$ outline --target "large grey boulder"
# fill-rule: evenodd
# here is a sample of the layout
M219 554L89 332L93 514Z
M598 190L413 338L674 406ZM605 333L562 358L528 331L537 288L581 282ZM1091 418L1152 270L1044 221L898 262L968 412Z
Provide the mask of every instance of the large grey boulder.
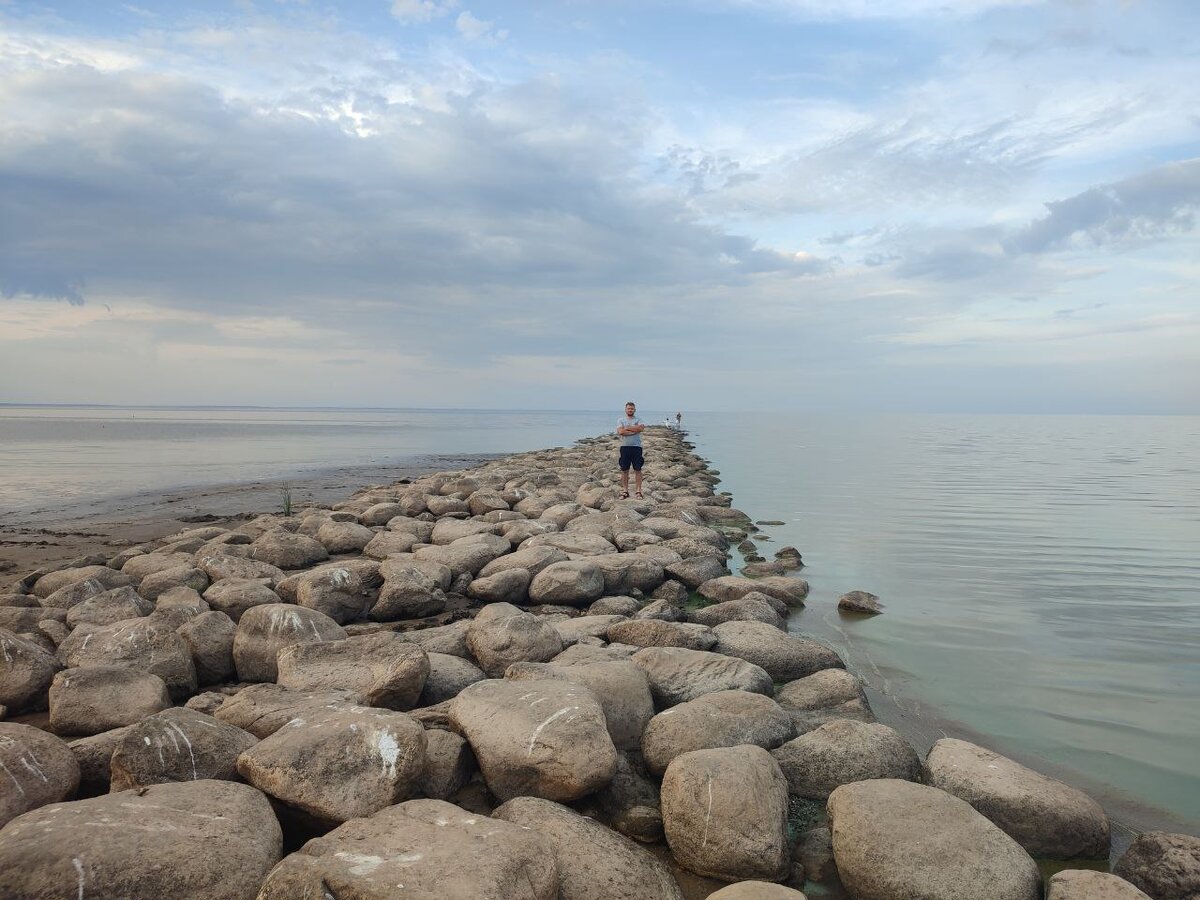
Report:
M252 608L244 613L238 624L233 646L233 655L238 678L243 681L275 681L278 673L276 656L279 651L294 644L341 640L347 637L345 630L330 618L319 612L289 604L271 604Z
M1154 831L1138 835L1113 868L1113 872L1157 900L1196 900L1200 895L1200 836Z
M111 788L114 792L168 782L209 779L239 780L235 765L238 755L256 743L257 739L246 731L190 709L172 708L148 717L127 730L111 756Z
M122 567L122 573L132 578L135 585L140 585L143 581L156 573L188 566L193 562L193 557L187 553L158 550L153 552L131 558Z
M351 566L327 565L296 576L295 587L295 600L298 605L324 613L340 625L362 617L370 605L370 598L360 575Z
M857 781L885 778L915 780L921 775L921 764L916 752L899 733L885 725L843 720L835 720L782 745L772 752L787 779L792 794L809 799L824 799L838 786Z
M806 900L806 895L802 892L782 885L758 881L742 881L723 888L709 895L708 900Z
M530 582L528 593L531 602L537 604L553 604L573 606L587 606L605 593L605 581L603 571L591 559L583 559L552 563L541 570Z
M690 621L713 627L729 621L754 621L763 622L786 632L786 617L777 610L768 595L752 592L738 599L715 604L690 611L688 617Z
M555 563L569 560L566 552L554 547L533 545L502 556L490 562L478 573L480 577L486 578L511 569L522 569L535 576L548 566Z
M300 809L323 822L340 822L366 816L416 795L425 766L426 737L424 728L408 714L364 707L348 707L313 711L303 718L296 717L237 757L237 770L249 783L286 804Z
M190 649L169 622L140 618L105 626L77 628L59 647L59 656L68 667L123 666L156 675L165 682L173 698L181 700L193 695L198 685L197 675Z
M662 785L662 812L666 839L677 862L691 872L728 881L755 879L780 882L790 872L790 850L787 834L787 784L774 759L762 747L745 746L693 751L676 757L667 768Z
M94 582L77 594L62 594L52 602L44 602L43 606L58 608L67 608L110 589L132 584L133 580L131 576L102 565L92 565L83 567L65 569L43 575L33 585L31 593L37 597L46 600L65 588L86 582Z
M791 636L773 625L758 621L730 621L715 626L712 630L718 639L714 650L725 655L739 658L755 664L766 670L775 682L786 682L805 677L823 669L832 668L844 668L844 664L835 651L816 641Z
M730 574L723 551L722 553L705 553L688 557L666 566L666 575L682 583L690 589L695 590L707 582Z
M848 892L859 900L895 900L906 897L928 900L1040 900L1041 886L1038 866L1023 848L964 801L935 788L900 780L884 779L857 782L841 786L830 795L827 808L831 823L833 849L839 875Z
M63 667L56 658L37 644L20 637L6 629L0 627L0 706L6 707L12 714L36 710L45 709L48 702L48 691L55 674Z
M138 585L137 592L144 598L151 601L156 600L160 595L177 587L187 587L202 593L209 585L209 578L204 571L190 564L175 566L152 573L143 578Z
M962 740L942 739L934 744L926 759L926 782L964 800L1016 840L1033 856L1066 859L1081 857L1108 858L1110 843L1110 823L1101 806L1081 791L1023 766L994 752Z
M753 579L737 576L723 576L704 583L698 588L700 595L714 603L719 603L737 599L749 593L760 592L781 600L792 608L802 607L809 590L807 582L801 579L787 576L771 576Z
M277 652L278 684L298 691L347 690L361 694L369 706L403 711L413 708L421 694L430 671L429 657L420 647L390 632L378 632L330 642L294 644Z
M81 787L91 794L104 793L109 789L111 777L111 758L117 747L133 726L122 727L97 734L70 740L68 744L79 765Z
M215 610L210 610L194 617L175 629L190 649L197 675L198 685L213 685L232 680L235 674L233 648L237 627L228 615Z
M397 632L402 638L419 645L428 653L441 653L455 656L474 661L467 643L467 637L473 620L462 619L443 626L437 626Z
M630 552L623 553L603 554L592 558L592 562L600 569L604 582L604 593L611 595L625 595L635 591L649 593L663 583L666 577L663 567L657 562L643 554Z
M667 867L647 851L625 837L599 823L557 803L534 797L519 797L508 801L494 811L493 818L530 829L544 836L550 843L559 874L560 888L559 897L568 900L683 900L683 895Z
M642 843L657 844L664 838L659 784L644 775L640 768L632 763L628 754L619 754L617 770L610 782L598 791L581 802L581 811L627 836Z
M172 705L167 685L155 674L121 666L90 666L83 668L66 669L56 674L49 690L50 726L55 733L62 735L92 735L134 723Z
M744 745L754 745L770 750L788 742L795 734L795 729L789 716L770 697L739 690L712 692L663 711L650 720L642 736L641 747L647 768L654 775L661 776L673 759L690 751Z
M1054 874L1047 884L1046 900L1151 900L1150 896L1139 889L1129 882L1115 875L1091 870L1063 870Z
M449 700L456 696L466 687L478 681L486 679L487 675L471 661L454 655L432 652L427 654L429 665L429 671L416 706L427 707Z
M66 620L67 626L72 629L81 624L106 625L132 618L147 616L155 610L155 605L144 598L129 585L105 591L73 606L67 611Z
M833 707L852 701L867 702L862 679L844 669L832 668L818 671L811 675L787 682L776 689L775 700L780 706L789 711L804 712Z
M474 755L465 739L456 733L438 728L426 728L425 765L419 783L419 791L421 796L431 799L449 800L466 784L478 769Z
M328 520L322 524L315 535L316 539L331 554L340 554L361 552L377 534L372 529L355 522Z
M717 653L672 647L651 647L637 651L630 659L646 673L657 706L663 708L686 702L713 691L742 690L771 696L774 686L770 675L759 666Z
M385 580L378 598L368 616L375 621L394 621L431 615L444 610L446 603L445 593L450 587L453 575L449 568L435 561L425 561L398 556L384 560L379 571Z
M413 554L415 560L435 562L447 567L455 578L466 573L474 576L491 561L510 551L510 545L501 538L491 535L478 535L473 538L464 538L445 546L431 545L417 548ZM487 537L495 537L496 543L482 540Z
M393 555L410 553L413 547L418 541L417 536L411 533L403 531L384 531L375 534L373 538L363 547L363 555L378 560L384 560Z
M204 592L203 597L212 609L223 613L236 623L246 611L257 606L281 603L281 598L268 584L266 579L227 578L215 582Z
M60 738L25 724L0 722L0 769L4 777L0 785L0 830L11 820L31 810L67 799L74 794L80 783L80 767L68 744Z
M524 612L509 604L497 603L483 608L471 623L466 636L467 646L482 670L493 678L502 677L508 666L515 662L546 662L564 650L563 640L553 626L540 617Z
M437 545L448 545L461 538L481 534L497 534L498 526L494 523L472 520L442 519L435 524L430 536L430 543Z
M654 715L653 701L646 675L629 660L615 660L567 666L533 663L516 663L510 666L505 675L506 680L531 680L548 679L566 681L581 685L591 690L603 709L609 734L618 750L637 750L640 746L644 729Z
M279 529L273 529L262 534L251 545L251 559L269 564L283 570L300 569L310 567L329 558L329 553L323 545L312 537Z
M501 602L508 603L526 603L528 588L532 577L527 570L516 568L496 572L492 575L473 579L468 587L467 595L473 599L485 604Z
M334 896L359 900L387 900L401 895L419 900L558 900L559 878L552 848L546 838L537 832L466 811L441 800L420 799L388 807L369 817L351 820L323 836L308 841L299 851L288 856L268 875L257 900L293 900ZM405 885L401 894L396 886Z
M565 645L575 644L582 638L595 638L606 642L608 627L627 618L622 615L600 614L589 614L554 622L554 626L563 639Z
M126 791L69 803L54 804L24 815L0 831L0 895L9 898L121 898L129 900L191 896L208 900L250 900L281 855L281 828L267 799L258 791L243 784L212 780L154 785L142 791Z
M617 767L617 753L607 729L603 708L590 690L577 684L546 680L532 682L489 680L470 685L450 702L450 716L455 729L469 740L490 791L501 801L524 795L537 796L561 802L570 802L600 789L611 779Z
M215 718L244 729L260 739L267 737L292 720L307 718L333 708L346 708L359 705L363 698L354 692L342 690L310 691L294 691L272 683L249 685L224 701L213 713Z
M681 647L693 650L710 650L716 645L717 639L712 630L706 626L689 623L675 622L649 618L640 618L614 624L606 631L609 642L627 644L640 647Z
M286 577L281 568L263 561L219 552L217 553L197 553L196 563L209 577L214 584L222 580L235 579L263 580L271 589Z

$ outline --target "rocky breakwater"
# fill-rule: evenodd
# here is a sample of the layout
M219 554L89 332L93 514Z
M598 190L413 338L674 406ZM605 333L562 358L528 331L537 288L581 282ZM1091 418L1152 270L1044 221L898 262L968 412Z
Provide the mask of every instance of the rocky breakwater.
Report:
M559 898L801 898L807 881L863 899L1035 900L1042 890L1033 856L1104 857L1110 836L1103 810L1077 791L964 741L941 741L923 761L901 735L874 720L861 683L828 647L786 629L808 594L796 553L748 578L729 574L729 547L746 542L753 524L714 489L718 477L676 431L648 430L646 500L618 500L614 438L602 437L360 492L337 506L184 531L165 540L27 575L0 598L0 897L10 898ZM1170 835L1141 841L1120 874L1065 872L1049 885L1053 897L1195 897L1195 839ZM828 804L828 821L802 829L798 813Z

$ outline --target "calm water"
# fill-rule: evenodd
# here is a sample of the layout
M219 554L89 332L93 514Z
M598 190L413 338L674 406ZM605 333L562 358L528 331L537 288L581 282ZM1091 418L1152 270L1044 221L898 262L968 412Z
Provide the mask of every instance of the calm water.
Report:
M880 714L929 739L943 732L976 740L1093 790L1113 808L1130 799L1140 825L1200 829L1200 417L821 416L687 413L684 421L699 449L722 472L723 486L753 518L787 523L765 528L764 556L788 543L802 550L813 594L791 627L834 644L883 701ZM509 452L564 444L612 428L616 412L554 412L63 409L0 408L0 512L22 512L171 487L279 478L332 467L401 462L427 454ZM855 588L880 594L887 612L870 620L843 618L835 609L837 595ZM645 412L645 421L662 421L665 412Z

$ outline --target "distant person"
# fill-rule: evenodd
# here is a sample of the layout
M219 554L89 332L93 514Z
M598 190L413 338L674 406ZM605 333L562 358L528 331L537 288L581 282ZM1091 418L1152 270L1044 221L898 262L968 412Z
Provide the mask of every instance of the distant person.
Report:
M677 429L681 429L682 413L680 412L675 413L676 427Z
M621 472L621 499L627 499L629 495L629 468L633 468L636 479L636 499L643 499L643 454L641 434L645 427L636 416L636 405L632 400L625 404L624 417L618 420L616 432L620 437L619 465Z

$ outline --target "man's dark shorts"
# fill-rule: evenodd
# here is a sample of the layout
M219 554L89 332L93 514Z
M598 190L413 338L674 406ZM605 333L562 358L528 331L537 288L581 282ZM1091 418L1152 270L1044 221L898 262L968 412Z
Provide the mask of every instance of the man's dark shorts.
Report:
M641 446L620 446L619 468L623 471L627 471L631 466L636 471L641 471L643 467L643 451Z

